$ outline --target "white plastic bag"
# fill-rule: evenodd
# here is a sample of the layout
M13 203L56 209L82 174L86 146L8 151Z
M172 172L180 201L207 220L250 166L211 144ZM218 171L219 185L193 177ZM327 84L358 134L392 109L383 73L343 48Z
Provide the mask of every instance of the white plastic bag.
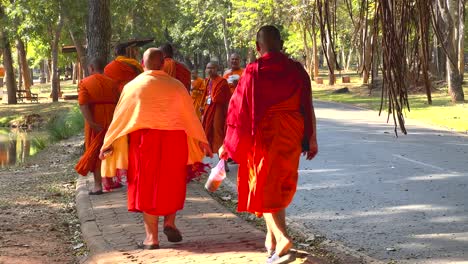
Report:
M224 180L226 176L225 165L225 161L221 159L216 166L212 169L205 185L206 189L211 192L215 192L218 188L223 180Z

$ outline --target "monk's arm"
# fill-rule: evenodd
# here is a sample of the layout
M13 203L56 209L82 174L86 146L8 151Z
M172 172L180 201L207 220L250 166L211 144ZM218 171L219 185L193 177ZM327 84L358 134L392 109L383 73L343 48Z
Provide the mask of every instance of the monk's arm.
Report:
M84 105L80 105L80 110L82 113L86 121L92 129L96 131L97 132L101 131L103 129L101 125L95 122L94 122L91 111L88 104L82 104Z

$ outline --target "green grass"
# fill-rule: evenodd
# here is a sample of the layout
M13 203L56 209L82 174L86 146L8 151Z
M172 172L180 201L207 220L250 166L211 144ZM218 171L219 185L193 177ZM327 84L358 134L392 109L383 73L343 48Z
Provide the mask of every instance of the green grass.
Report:
M74 106L69 112L65 112L60 114L56 116L50 120L47 126L47 130L51 137L52 141L57 141L68 138L72 136L77 134L83 130L84 124L84 119L78 107L79 106Z
M434 125L446 128L454 131L468 133L468 102L456 104L452 103L446 87L442 87L437 91L432 93L433 104L429 105L425 94L409 94L410 111L406 111L406 117L412 119L418 120L428 124ZM351 84L343 84L340 79L335 86L313 84L313 94L315 99L325 101L338 102L357 106L369 109L376 110L380 110L380 91L375 91L369 96L369 89L361 84L361 79L355 75L351 75ZM345 87L350 88L350 93L344 94L332 94L333 90ZM468 83L464 88L465 97L468 97ZM387 106L384 102L383 112L387 112ZM325 83L327 82L326 76L323 76Z

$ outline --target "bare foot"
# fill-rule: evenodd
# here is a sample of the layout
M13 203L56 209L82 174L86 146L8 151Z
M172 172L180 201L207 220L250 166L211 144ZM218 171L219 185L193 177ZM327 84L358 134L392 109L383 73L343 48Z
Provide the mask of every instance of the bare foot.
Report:
M290 238L282 236L278 241L276 245L276 254L281 257L282 256L286 254L292 248L293 244L292 240Z

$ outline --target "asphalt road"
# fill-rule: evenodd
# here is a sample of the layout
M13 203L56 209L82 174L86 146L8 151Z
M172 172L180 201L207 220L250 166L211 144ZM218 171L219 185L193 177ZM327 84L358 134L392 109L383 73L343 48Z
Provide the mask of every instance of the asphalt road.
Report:
M338 104L315 102L318 121L319 155L312 161L301 160L300 169L300 178L296 195L287 212L289 218L303 227L311 235L321 234L327 238L368 256L386 262L394 260L398 263L468 263L468 136L428 128L407 120L408 135L395 136L392 123L386 124L386 116L379 117L377 112L358 109ZM230 172L229 180L235 183L235 175Z

